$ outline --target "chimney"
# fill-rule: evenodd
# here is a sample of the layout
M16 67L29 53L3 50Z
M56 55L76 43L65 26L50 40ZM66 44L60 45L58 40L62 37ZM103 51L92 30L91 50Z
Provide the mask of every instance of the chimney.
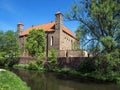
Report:
M54 15L56 16L55 23L55 30L62 30L62 20L63 16L61 12L58 12Z
M23 30L23 26L24 26L21 22L17 24L17 30L19 36L22 32Z

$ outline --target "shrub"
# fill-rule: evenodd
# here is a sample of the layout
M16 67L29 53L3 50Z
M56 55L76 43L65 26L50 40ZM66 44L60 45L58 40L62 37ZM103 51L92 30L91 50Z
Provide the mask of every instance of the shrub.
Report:
M0 66L4 66L5 62L5 60L4 55L7 53L3 52L0 52Z
M89 73L93 71L95 71L95 67L94 60L90 60L88 59L86 60L81 62L79 66L79 71L83 73Z
M29 61L28 68L28 69L33 70L37 70L38 68L38 64L37 66L36 62L32 61L30 63Z
M12 68L19 68L28 69L28 64L16 64L12 66L14 67Z
M53 49L49 51L49 56L48 63L46 63L50 65L48 65L50 70L55 69L57 65L58 62L57 61L56 51L57 50Z
M48 61L50 63L52 63L57 64L57 60L56 51L57 50L53 49L49 51L49 57L50 57Z
M38 70L41 71L45 71L45 69L43 65L42 64L38 66Z
M104 75L109 74L111 74L108 72L119 72L120 70L120 64L119 51L117 50L115 50L109 53L105 53L98 56L96 60L96 68L97 66L96 71L98 71L102 74Z

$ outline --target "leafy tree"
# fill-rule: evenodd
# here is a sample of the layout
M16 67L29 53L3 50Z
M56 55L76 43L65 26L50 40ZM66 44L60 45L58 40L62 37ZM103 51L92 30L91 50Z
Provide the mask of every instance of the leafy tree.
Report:
M45 68L49 70L55 70L53 69L57 68L58 63L56 54L57 50L56 49L53 49L49 50L49 57L47 61L44 65Z
M43 30L44 29L33 29L33 31L32 29L26 39L25 45L26 49L30 55L34 56L38 59L40 60L43 55L44 55L45 51L45 34Z
M116 48L120 47L120 14L120 1L118 0L77 0L77 3L73 4L72 7L71 11L66 14L67 18L70 20L75 20L80 22L80 26L79 28L81 32L81 37L83 41L84 39L85 44L84 45L89 43L89 47L90 46L94 48L98 45L100 46L101 51L105 51L110 52ZM94 41L94 45L93 43Z
M97 67L97 69L95 69L101 73L99 74L106 75L111 72L119 72L120 70L120 62L119 53L118 49L115 49L115 50L109 53L100 54L96 60L96 63L95 63Z
M77 40L74 44L74 48L75 50L79 50L80 48L80 30L78 28L75 33L76 33L76 36Z
M2 51L3 44L2 46L3 42L3 36L4 34L1 30L0 32L0 47Z
M81 34L81 38L82 42L84 42L83 46L88 45L90 50L93 52L96 57L96 71L97 71L102 74L107 75L105 74L109 74L110 70L112 72L116 72L118 73L120 69L119 64L120 66L120 0L76 0L76 1L72 6L72 10L67 13L66 14L67 19L71 20L75 20L80 22L80 25L78 29L80 30Z
M5 33L1 31L0 34L0 43L1 41L0 46L0 52L1 50L0 55L0 63L1 65L5 65L5 64L9 66L12 66L17 60L20 53L19 52L19 48L17 36L16 32L14 32L11 30L10 30L6 32Z

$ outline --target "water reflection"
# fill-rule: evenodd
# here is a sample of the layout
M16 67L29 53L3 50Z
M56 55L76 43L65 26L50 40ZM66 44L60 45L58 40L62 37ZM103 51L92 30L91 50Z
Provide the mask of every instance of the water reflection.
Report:
M82 83L69 80L66 80L58 79L55 73L44 73L36 71L20 70L13 70L13 72L17 74L17 75L21 77L21 79L25 81L28 85L29 86L30 86L32 90L120 90L120 86L119 85L109 84L103 84L87 83Z

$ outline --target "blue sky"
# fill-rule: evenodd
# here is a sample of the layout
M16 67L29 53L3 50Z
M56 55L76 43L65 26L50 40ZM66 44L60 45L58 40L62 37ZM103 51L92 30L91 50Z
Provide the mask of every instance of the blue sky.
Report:
M18 22L22 22L24 25L24 29L25 29L33 25L37 25L42 24L53 21L55 20L55 16L54 15L57 11L61 11L63 14L69 10L70 10L71 5L73 4L74 0L0 0L0 30L6 31L8 30L12 30L16 31L16 26ZM74 32L76 29L78 25L78 24L79 23L75 22L64 21L64 25L68 27L68 28Z

